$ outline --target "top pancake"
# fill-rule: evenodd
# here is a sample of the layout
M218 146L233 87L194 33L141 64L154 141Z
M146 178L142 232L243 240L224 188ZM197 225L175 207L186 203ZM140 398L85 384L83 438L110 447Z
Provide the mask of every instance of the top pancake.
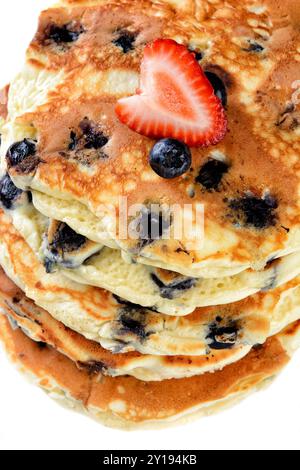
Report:
M271 258L300 249L299 175L300 125L299 107L295 100L295 84L299 77L300 66L299 1L280 2L276 0L247 1L184 1L108 0L104 1L66 1L42 13L37 33L28 50L26 66L10 87L8 107L9 115L3 138L2 156L3 164L8 146L24 138L37 138L37 155L26 160L8 170L16 185L24 189L31 188L54 197L79 203L104 222L103 243L110 246L114 237L118 247L140 262L195 276L212 277L222 276L248 268L261 269ZM153 172L147 158L154 142L131 131L119 122L114 111L117 99L134 94L139 85L139 71L145 45L157 38L172 38L203 54L202 67L220 77L226 86L229 129L224 140L215 147L192 149L193 163L191 172L174 180L163 180ZM175 240L159 240L145 245L138 240L120 240L119 233L112 233L112 212L103 213L103 203L117 207L120 196L126 196L129 204L192 204L203 203L205 207L205 241L191 250L187 239ZM211 174L209 179L222 178L218 187L207 187L196 181L201 169L211 158L227 162L228 171L222 175ZM72 147L72 136L84 141L84 130L87 123L107 138L109 142L99 150ZM73 36L73 42L56 42L48 36L53 25L67 25ZM134 38L133 49L125 53L118 41L124 33Z

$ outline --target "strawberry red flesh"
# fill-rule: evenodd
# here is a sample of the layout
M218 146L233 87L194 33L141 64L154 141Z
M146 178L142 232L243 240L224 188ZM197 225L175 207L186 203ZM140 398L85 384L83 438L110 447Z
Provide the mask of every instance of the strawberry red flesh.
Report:
M141 77L140 88L136 95L119 100L116 107L116 112L121 122L136 132L153 139L168 138L178 139L190 146L196 147L214 145L223 139L227 130L227 121L224 109L220 100L215 94L213 88L196 59L194 54L189 52L187 48L170 39L159 39L146 46L141 67Z

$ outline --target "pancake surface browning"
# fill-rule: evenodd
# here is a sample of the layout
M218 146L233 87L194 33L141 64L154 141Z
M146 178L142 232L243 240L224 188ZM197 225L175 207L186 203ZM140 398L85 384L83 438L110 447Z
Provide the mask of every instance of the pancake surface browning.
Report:
M44 267L24 239L13 226L9 216L2 213L0 219L0 263L8 275L28 296L60 322L89 339L99 342L103 347L115 353L126 353L132 351L137 351L143 354L177 356L191 356L186 358L177 358L166 360L171 366L164 371L160 368L156 373L167 374L180 363L181 373L192 373L195 364L198 372L216 369L244 354L255 344L262 343L269 337L300 317L299 306L299 277L284 286L267 293L260 293L243 301L223 306L196 309L193 314L183 317L175 317L159 314L117 298L110 293L101 289L81 285L66 278L59 273L46 274ZM192 356L198 356L193 363Z
M270 259L299 250L299 172L297 155L300 149L300 133L298 104L293 103L294 82L298 81L300 36L295 18L299 18L299 2L294 1L281 3L276 0L219 2L122 0L124 1L64 2L42 14L38 31L28 51L26 67L12 84L9 96L9 117L4 136L2 155L3 165L8 147L25 139L37 139L22 162L8 156L9 172L18 187L32 189L78 205L78 228L81 220L80 204L97 217L103 229L103 244L115 245L139 262L172 270L194 277L221 277L239 272L249 267L262 268ZM192 149L192 171L177 179L168 181L158 177L150 168L147 158L154 142L131 131L119 122L114 112L117 99L134 94L139 84L139 74L144 45L157 38L173 38L202 55L201 65L214 81L221 79L226 91L229 130L224 140L215 147ZM118 239L119 232L113 233L112 212L103 211L103 203L117 206L120 196L128 197L128 204L190 204L203 203L205 207L205 242L200 251L187 249L187 240L156 240L152 243Z
M143 382L131 377L103 377L102 380L86 371L78 369L74 363L53 349L36 343L25 336L19 329L14 331L4 316L0 316L0 337L9 355L22 371L34 377L36 383L57 399L91 415L107 425L127 429L133 428L166 426L179 421L184 422L197 416L211 414L245 397L252 391L258 390L270 379L277 375L287 363L295 349L299 346L300 336L300 327L299 322L292 325L282 333L268 340L264 346L252 350L244 359L213 374L208 373L198 377L157 382Z

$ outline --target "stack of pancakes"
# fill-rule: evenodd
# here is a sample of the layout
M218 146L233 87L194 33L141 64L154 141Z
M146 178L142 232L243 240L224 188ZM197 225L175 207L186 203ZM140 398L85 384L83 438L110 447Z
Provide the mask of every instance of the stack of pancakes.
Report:
M64 0L41 14L38 30L28 50L24 69L1 94L0 265L1 338L10 356L52 396L89 413L109 425L122 427L157 426L217 411L260 388L281 371L300 343L300 207L299 188L300 116L297 87L300 69L300 10L299 1L239 0ZM228 123L227 137L214 147L192 148L192 170L180 178L165 180L154 173L147 160L154 141L132 131L119 121L114 110L118 99L134 94L139 85L140 67L145 45L158 38L171 38L188 47L196 56L226 108ZM195 208L198 203L205 205L204 238L190 246L189 239L164 238L165 205L188 204ZM118 209L120 198L125 198L129 206L142 205L139 214L124 221L141 224L150 220L160 227L156 239L147 234L136 239L120 237L124 218Z

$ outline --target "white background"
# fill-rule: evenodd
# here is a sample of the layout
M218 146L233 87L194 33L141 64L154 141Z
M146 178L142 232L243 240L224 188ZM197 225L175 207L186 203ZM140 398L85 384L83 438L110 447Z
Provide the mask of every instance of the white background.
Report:
M108 429L85 417L64 409L48 398L42 391L27 383L7 360L1 351L0 356L0 449L94 449L98 450L129 449L145 449L150 450L175 449L300 449L300 354L297 354L292 362L271 388L252 396L236 407L213 417L203 419L187 426L159 431L143 431L126 433ZM1 0L0 23L0 84L5 85L22 64L24 51L35 30L38 11L47 3L42 0Z

